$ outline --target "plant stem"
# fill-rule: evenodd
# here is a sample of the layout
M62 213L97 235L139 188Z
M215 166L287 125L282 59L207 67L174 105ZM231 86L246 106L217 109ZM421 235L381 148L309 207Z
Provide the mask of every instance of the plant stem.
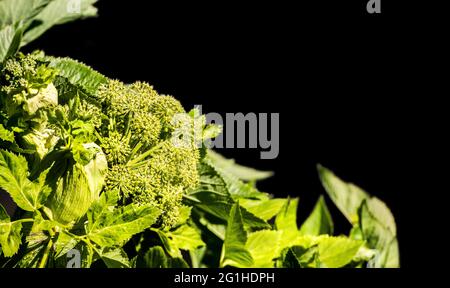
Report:
M154 151L162 146L163 142L160 143L142 154L135 158L131 160L127 163L127 166L131 166L132 167L137 163L139 163L139 161L143 160L147 157L151 155Z
M188 195L184 194L183 193L183 198L188 199L186 200L190 200L197 203L201 203L202 202L197 199Z
M48 243L45 249L43 257L42 257L40 262L38 266L38 268L45 268L45 267L47 263L51 248L52 248L53 242L51 238L50 238Z
M34 222L34 219L30 218L26 218L28 219L22 219L14 221L12 222L19 223L25 223Z

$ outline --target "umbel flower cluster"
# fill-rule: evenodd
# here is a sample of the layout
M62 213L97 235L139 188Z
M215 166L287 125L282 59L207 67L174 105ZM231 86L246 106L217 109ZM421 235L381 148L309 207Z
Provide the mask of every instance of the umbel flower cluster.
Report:
M158 223L163 227L169 228L177 223L182 205L183 192L198 185L199 149L193 140L194 118L189 116L179 102L174 97L158 94L148 83L138 82L128 85L119 81L106 79L98 88L95 94L82 93L56 74L57 69L50 67L48 59L41 52L27 55L20 54L15 58L9 59L3 68L2 87L2 118L14 126L15 131L20 133L23 147L36 152L34 157L43 160L56 151L71 149L75 161L86 166L93 158L94 154L99 158L99 152L107 161L107 169L103 169L101 175L105 192L117 194L123 205L133 203L139 205L150 204L162 211ZM71 211L64 210L58 218L65 223L71 222L84 214L91 203L98 198L100 191L96 191L92 197L81 197L81 188L70 194L79 193L80 197L76 198L56 194L49 198L59 202L48 205L52 207L66 207L71 205ZM95 153L88 153L86 147L88 143L95 144L98 149ZM82 185L73 181L73 172L71 178L61 182L78 187ZM179 142L175 140L191 139L182 145L175 145ZM80 204L62 203L79 199ZM76 161L79 154L83 161ZM192 134L189 138L184 134Z
M198 182L197 166L199 159L199 151L195 145L174 145L173 133L177 128L181 129L180 122L174 121L176 115L186 113L179 102L171 96L160 95L148 84L140 82L128 85L116 80L112 80L99 89L98 98L102 105L103 113L107 116L107 120L99 130L98 137L101 146L106 155L110 167L106 176L106 185L105 189L118 191L125 202L131 201L140 204L151 203L163 211L162 224L169 227L176 223L179 216L183 191L196 186Z

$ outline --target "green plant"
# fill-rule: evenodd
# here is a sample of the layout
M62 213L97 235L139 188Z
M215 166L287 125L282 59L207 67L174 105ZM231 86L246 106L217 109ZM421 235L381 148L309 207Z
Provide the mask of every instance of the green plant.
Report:
M195 108L187 113L175 98L158 94L149 84L138 82L128 85L116 80L111 80L83 64L71 59L50 57L41 52L24 55L18 50L55 24L95 15L94 1L82 1L80 14L68 14L65 0L0 1L0 187L14 202L18 209L8 212L0 204L0 264L4 267L66 267L70 259L68 252L74 249L80 253L80 267L288 267L292 268L315 267L399 267L399 259L395 220L384 203L352 184L344 182L324 167L318 166L319 176L328 195L353 226L349 235L334 236L333 221L322 196L309 216L299 227L297 217L298 198L288 199L277 198L256 189L256 181L271 177L271 173L241 166L208 149L203 142L220 134L220 127L205 124L205 118Z

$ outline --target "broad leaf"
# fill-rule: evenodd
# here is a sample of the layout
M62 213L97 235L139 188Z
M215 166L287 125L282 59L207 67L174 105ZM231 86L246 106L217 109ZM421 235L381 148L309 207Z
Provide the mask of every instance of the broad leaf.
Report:
M251 168L240 165L235 163L234 159L227 159L218 153L208 149L208 157L215 166L223 171L232 175L239 179L246 181L251 181L262 180L271 177L273 174L273 172L267 171L261 171Z
M47 57L50 61L50 67L55 67L58 71L58 75L67 78L70 83L79 87L91 95L95 94L100 86L107 83L107 78L86 65L75 60L68 58L59 58Z
M257 217L261 219L266 221L271 219L280 212L282 208L286 203L288 199L280 199L276 199L260 200L244 199L240 200L240 205Z
M136 268L189 268L189 266L182 258L178 257L173 258L171 257L167 257L162 247L156 246L151 248L144 253L138 254L136 261Z
M205 245L205 243L203 242L199 233L196 229L187 225L183 225L172 231L166 232L167 236L170 240L171 245L180 249L189 251L194 250Z
M292 246L300 246L307 249L317 245L318 247L320 266L328 268L337 268L342 267L350 263L353 259L357 258L360 248L364 246L364 241L353 240L342 236L336 237L325 235L319 236L299 236L292 244Z
M15 24L21 22L26 22L30 20L40 12L51 0L0 0L0 29L7 25Z
M206 168L206 176L210 176L219 177L225 185L224 189L225 188L227 192L234 200L238 200L243 198L258 199L267 199L267 194L258 191L252 183L245 183L240 179L232 173L215 165L214 161L208 158L203 159L202 165L200 170L202 176Z
M22 226L21 222L11 222L9 217L6 211L2 205L0 205L0 244L3 253L5 257L10 257L17 253L21 244L21 232Z
M98 200L91 204L87 213L88 225L87 230L93 230L100 226L104 218L114 210L117 203L119 199L118 191L112 191L108 190L100 195Z
M165 232L159 229L152 229L152 231L156 232L158 235L160 239L163 246L168 254L173 257L181 257L181 251L176 246L172 244L171 240L170 240Z
M337 268L342 267L351 262L358 252L364 243L363 241L359 241L353 240L343 237L330 237L324 236L318 240L319 253L319 257L320 261L325 267L332 268Z
M55 259L64 256L72 249L77 245L79 240L77 240L63 231L61 232L60 232L57 239L54 244L55 255Z
M59 0L2 0L0 3L0 64L6 58L14 54L21 47L31 42L53 26L61 24L78 19L95 16L97 11L93 4L98 0L81 0L77 1Z
M229 198L210 191L204 191L195 193L195 198L201 203L193 204L198 208L227 222L228 217L233 206L234 201ZM243 208L241 208L242 220L245 226L257 229L266 229L271 227L266 221L257 217Z
M180 215L179 215L177 223L173 226L176 227L180 226L186 223L191 216L191 213L192 207L188 206L182 205L180 209Z
M12 25L8 25L0 29L0 65L8 58L13 55L18 51L22 37L23 32L21 28L16 28Z
M227 221L232 207L235 202L230 192L228 184L217 170L209 163L204 162L199 166L200 178L200 185L195 190L190 192L187 196L189 200L189 204L200 209L201 210L214 216ZM270 228L270 225L265 221L257 217L245 209L241 209L244 225L248 227L259 229ZM259 192L258 192L260 194L264 194Z
M376 249L377 253L373 259L369 263L369 267L380 268L396 268L400 266L398 244L396 234L395 222L392 222L392 214L385 205L381 205L378 199L374 198L363 202L360 211L360 224L362 233L364 238L367 242L369 248Z
M369 209L370 213L388 230L395 236L397 235L395 219L392 213L386 204L379 199L375 197L371 197L371 198L366 200L366 204Z
M136 268L167 268L167 259L164 251L161 246L157 246L151 248L143 254L139 254L137 257L136 262Z
M204 226L211 232L221 240L225 240L226 225L222 224L213 223L204 217L201 217L199 220L200 224L201 224Z
M0 140L6 141L11 143L14 142L14 134L13 132L8 130L1 124L0 125Z
M221 263L221 267L230 266L243 267L247 267L253 265L253 260L251 255L249 251L245 247L247 240L247 236L242 219L240 208L238 203L233 205L230 213L226 231L225 239L222 250Z
M90 240L103 247L109 247L117 245L122 245L134 235L145 230L155 223L160 214L160 211L151 205L136 206L134 203L127 206L117 208L111 211L107 208L97 215L95 223L87 226L87 236ZM91 215L90 219L93 219L91 212L87 212Z
M28 231L23 234L29 234L25 238L26 245L22 251L18 255L21 259L14 264L14 267L23 268L37 268L43 255L48 243L49 236L42 232L38 233L27 233Z
M300 246L295 246L285 249L282 253L281 261L278 265L284 268L319 268L320 266L318 246L317 245L307 248Z
M112 249L106 248L101 251L99 255L100 258L105 264L108 268L130 268L130 263L127 255L123 249L122 248L118 248Z
M325 203L323 196L322 195L319 199L312 212L305 222L301 225L300 233L304 235L315 235L315 236L323 234L333 235L333 222L329 211Z
M282 232L281 241L281 247L286 247L290 245L298 236L297 215L297 209L299 198L294 198L287 201L275 219L275 225L277 230Z
M19 207L27 211L34 211L42 206L43 202L50 192L50 188L45 185L45 174L43 173L37 180L33 182L28 179L28 164L26 160L23 156L18 156L4 150L0 150L0 187L7 191Z
M246 244L246 248L250 253L254 261L252 267L259 268L274 268L274 260L280 253L279 249L280 233L279 231L267 230L262 230L249 234Z
M99 255L95 251L93 246L80 240L74 248L68 251L64 256L57 259L57 267L64 268L90 268L95 261L99 259Z
M363 200L368 198L370 196L364 191L351 183L347 183L338 178L334 173L327 169L319 165L318 166L318 170L319 174L322 184L330 197L335 204L346 217L352 224L356 224L358 221L358 210Z
M183 257L180 250L193 251L197 249L197 248L205 246L205 243L202 241L200 233L194 228L186 224L179 227L171 231L164 231L157 229L151 229L158 234L163 245L169 255L173 257Z
M54 26L79 19L96 16L97 14L97 9L92 5L98 1L96 0L81 0L77 1L57 0L52 0L49 4L44 7L37 15L33 17L33 21L38 25L32 25L30 29L27 30L22 41L22 46L26 45L40 36L49 29Z

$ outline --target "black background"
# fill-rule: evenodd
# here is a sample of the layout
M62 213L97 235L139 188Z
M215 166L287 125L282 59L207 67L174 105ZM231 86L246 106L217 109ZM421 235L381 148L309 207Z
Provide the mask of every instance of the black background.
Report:
M320 163L329 168L344 179L355 183L387 203L396 217L399 233L402 266L415 266L413 256L416 248L409 241L416 235L412 217L417 208L411 200L419 188L406 186L415 175L420 152L417 148L418 104L409 93L416 79L409 77L418 60L410 53L409 36L414 27L398 15L407 15L407 11L382 0L382 15L369 15L365 9L366 1L192 1L182 4L170 1L102 1L98 3L99 17L54 28L29 46L25 50L41 49L50 55L71 57L86 63L107 76L129 82L140 80L151 83L160 93L174 95L188 109L197 104L203 104L203 112L280 113L280 155L275 160L260 160L259 150L239 149L226 149L219 151L242 164L276 172L275 176L259 185L261 189L281 197L300 196L300 218L304 219L311 210L319 195L325 193L318 180L315 165ZM346 233L350 227L332 204L327 200L337 226L337 233Z

